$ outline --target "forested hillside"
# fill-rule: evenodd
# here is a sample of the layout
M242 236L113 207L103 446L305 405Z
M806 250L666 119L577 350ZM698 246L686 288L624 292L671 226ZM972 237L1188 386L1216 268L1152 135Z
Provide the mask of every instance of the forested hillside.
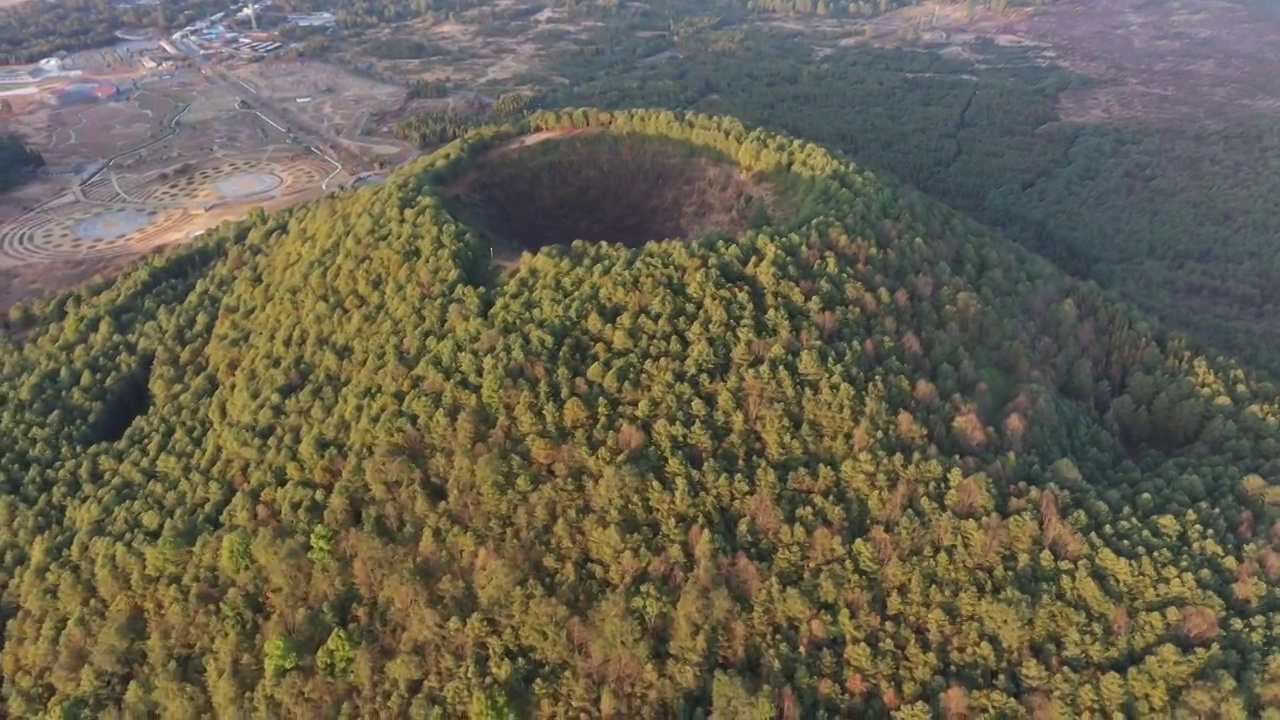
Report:
M1178 339L1154 335L1142 318L936 203L887 183L811 144L752 130L731 119L649 111L537 113L522 127L483 130L419 160L384 183L279 214L257 214L106 284L13 311L0 357L0 525L3 695L8 716L87 717L500 717L573 714L594 717L930 717L1273 717L1280 712L1280 490L1280 394L1237 365L1189 353ZM509 139L531 131L544 141L593 129L626 141L626 132L665 137L742 166L742 175L785 201L762 226L700 241L546 246L503 268L491 265L486 236L451 217L445 193L470 187L480 153L517 152ZM613 199L635 197L621 168Z
M1107 124L1063 122L1055 107L1060 92L1092 81L1060 69L1030 64L1020 51L990 46L973 48L987 53L978 64L908 49L839 48L817 60L805 37L781 37L775 32L732 32L710 27L674 42L612 28L599 28L591 52L563 53L554 71L569 80L546 91L541 101L550 106L583 105L611 108L646 106L677 107L733 116L837 148L866 167L885 172L990 225L1074 275L1094 281L1167 326L1275 376L1280 376L1280 304L1272 300L1280 275L1272 250L1280 225L1271 200L1280 190L1280 136L1273 118L1222 112L1218 129L1207 130L1202 121Z

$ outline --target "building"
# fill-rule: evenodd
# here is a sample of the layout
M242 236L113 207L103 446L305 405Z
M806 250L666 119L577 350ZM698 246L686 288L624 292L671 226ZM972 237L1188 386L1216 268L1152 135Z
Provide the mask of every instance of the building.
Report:
M51 91L48 95L48 100L58 106L89 104L107 101L115 97L119 91L118 86L108 83L73 83Z

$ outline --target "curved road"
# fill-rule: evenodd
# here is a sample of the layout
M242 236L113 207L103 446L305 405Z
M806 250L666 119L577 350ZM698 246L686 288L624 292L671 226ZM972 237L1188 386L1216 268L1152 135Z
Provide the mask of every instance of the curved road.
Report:
M167 132L157 137L153 138L134 148L117 154L109 158L104 162L92 173L76 181L73 185L72 191L78 201L91 203L95 202L86 198L83 193L83 188L94 180L121 158L137 153L177 134L179 121L182 116L190 109L190 104L186 104L167 124Z

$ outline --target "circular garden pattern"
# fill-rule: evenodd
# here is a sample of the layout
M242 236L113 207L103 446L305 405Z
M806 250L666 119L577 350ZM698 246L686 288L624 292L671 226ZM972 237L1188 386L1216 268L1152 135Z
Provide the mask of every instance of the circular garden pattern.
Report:
M270 158L214 158L153 173L128 173L104 172L79 189L82 201L47 210L35 210L0 227L0 268L43 262L137 254L188 230L193 211L205 211L224 203L279 197L320 186L332 169L314 156L296 155Z
M189 167L180 166L150 178L128 194L135 200L156 204L177 205L242 200L270 194L282 195L320 184L328 173L315 159L307 157L294 157L277 160L237 159L228 161L220 160Z
M269 173L240 173L212 183L211 188L214 193L225 199L238 199L247 198L263 194L273 190L280 186L283 181L280 177Z
M151 222L152 214L139 209L125 208L100 212L82 220L73 227L73 234L82 239L92 241L111 240L120 238L139 231Z

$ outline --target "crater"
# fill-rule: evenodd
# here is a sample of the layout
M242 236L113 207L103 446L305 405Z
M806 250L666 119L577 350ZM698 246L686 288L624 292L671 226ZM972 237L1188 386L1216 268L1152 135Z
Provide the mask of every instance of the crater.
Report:
M769 225L779 203L769 181L749 175L728 157L692 144L662 137L602 132L577 133L558 131L525 136L490 151L474 161L469 171L444 188L443 198L451 213L490 239L496 259L502 260L549 245L567 245L577 240L610 242L637 247L653 241L700 238L713 233L735 234L749 227Z

